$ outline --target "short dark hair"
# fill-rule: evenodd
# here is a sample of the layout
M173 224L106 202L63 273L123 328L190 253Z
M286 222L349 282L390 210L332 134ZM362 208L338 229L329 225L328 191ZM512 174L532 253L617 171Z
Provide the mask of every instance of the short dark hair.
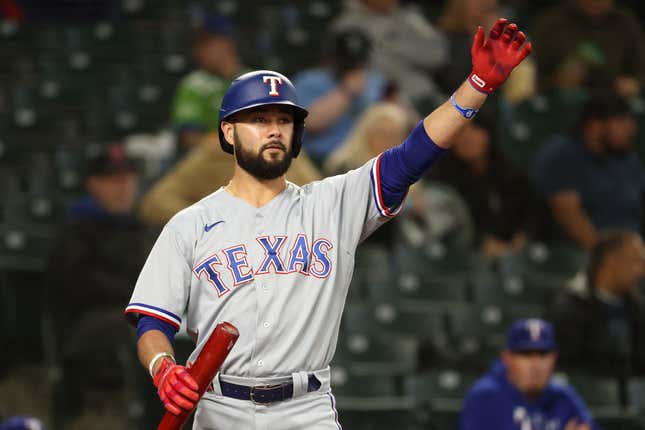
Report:
M597 240L590 253L587 273L589 283L591 284L595 283L595 279L600 268L607 257L609 255L621 249L624 245L635 233L627 230L606 230L600 232Z
M593 119L605 119L618 116L632 116L633 112L627 100L611 90L599 90L591 94L589 98L583 107L580 118L581 123L584 124Z
M367 35L361 30L357 28L350 28L348 29L336 32L330 34L323 49L324 56L332 63L337 75L342 75L348 71L357 68L365 66L368 62L371 50L371 43Z

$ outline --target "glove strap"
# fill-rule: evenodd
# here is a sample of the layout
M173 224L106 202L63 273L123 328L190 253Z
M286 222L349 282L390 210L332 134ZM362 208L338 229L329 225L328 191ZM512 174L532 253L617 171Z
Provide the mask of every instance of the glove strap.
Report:
M496 88L493 88L489 85L479 76L473 71L468 77L468 81L475 90L488 95L493 94Z
M163 358L167 358L173 362L174 363L176 363L175 359L170 353L166 352L161 352L154 356L150 362L148 367L149 373L152 378L154 378L153 371L155 365L157 361L163 359Z
M456 101L454 94L452 94L450 98L450 102L455 108L463 117L467 119L471 119L475 116L479 109L465 108L459 105Z

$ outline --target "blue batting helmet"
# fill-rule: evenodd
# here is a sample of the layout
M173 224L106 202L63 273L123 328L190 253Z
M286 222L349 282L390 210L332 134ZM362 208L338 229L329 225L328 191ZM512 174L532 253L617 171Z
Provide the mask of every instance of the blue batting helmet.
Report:
M277 104L291 106L294 116L294 131L292 145L293 158L297 156L301 147L305 124L304 120L308 113L306 109L298 104L295 88L288 78L277 72L266 70L260 70L241 75L233 81L223 98L219 113L219 137L221 146L224 151L230 154L234 154L234 147L225 140L221 126L222 121L240 111L260 106Z

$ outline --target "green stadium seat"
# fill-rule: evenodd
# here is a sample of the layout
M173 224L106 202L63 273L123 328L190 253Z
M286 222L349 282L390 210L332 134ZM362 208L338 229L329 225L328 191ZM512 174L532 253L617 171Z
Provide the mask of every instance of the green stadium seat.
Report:
M585 402L592 410L598 413L610 414L622 411L622 406L620 390L620 385L618 379L606 377L602 377L592 374L585 374L567 373L567 383L574 387L575 389Z
M603 414L596 414L594 418L599 426L603 429L608 430L645 430L645 421L642 416L633 416L622 413L612 414L607 415Z
M515 164L524 168L530 167L535 154L548 138L556 133L568 133L575 123L585 97L583 93L567 93L559 92L552 94L538 94L528 100L513 106L510 112L510 116L507 121L503 121L501 145L504 152Z
M560 287L577 273L586 267L587 255L579 249L567 244L553 243L555 244L531 243L523 251L505 256L499 260L498 269L500 276L512 279L516 278L526 285L527 291L544 290L547 294Z
M439 243L424 248L400 247L395 252L395 267L397 273L392 282L375 282L368 285L368 295L372 300L387 301L403 304L421 304L425 306L436 306L440 308L447 308L466 303L469 299L469 287L467 274L474 269L476 263L471 254L458 250L449 248Z
M428 427L421 425L418 412L409 407L409 403L406 398L394 399L357 399L353 398L347 399L340 398L337 405L339 409L339 421L343 428L355 430L386 430L394 428L409 430L415 430Z
M629 411L633 413L645 415L645 378L637 378L633 377L635 378L630 378L627 382L627 406Z
M24 223L18 224L4 223L0 225L0 270L18 270L39 272L45 269L52 247L55 234L54 230L51 225L30 224Z
M396 251L396 260L400 270L405 271L441 274L442 273L454 274L459 272L463 273L481 267L482 261L479 255L459 246L453 246L437 241L433 241L425 246L419 247L406 246L402 245L397 247Z
M362 333L342 334L339 339L336 352L332 362L332 367L337 365L347 368L354 374L369 375L398 375L413 372L417 366L417 342L410 339L401 339L383 336L370 336Z
M396 305L386 302L348 305L345 310L343 322L343 330L348 333L362 333L380 336L385 336L420 339L445 335L445 330L443 313L435 308L419 305L414 306L402 305Z
M525 278L517 274L509 274L505 276L501 276L494 274L482 273L471 278L473 300L475 304L484 305L496 305L508 309L517 306L525 306L532 305L538 307L545 307L551 290L542 286L526 282Z
M370 285L378 285L384 289L392 285L395 273L392 264L390 255L384 247L368 243L364 243L358 247L355 258L354 270L352 280L349 291L349 300L362 300L366 299Z
M465 369L476 369L483 371L487 369L493 359L497 357L504 346L505 334L508 324L508 320L502 307L493 305L481 306L475 306L453 309L448 314L448 322L447 337L449 341L448 348L452 351L456 365Z
M433 430L454 430L458 428L459 418L460 412L452 410L450 411L433 411L431 421Z
M384 375L361 375L353 373L349 368L338 366L332 366L331 383L332 393L337 397L358 397L362 398L395 397L399 396L399 392L396 379L392 376Z
M438 369L432 371L406 376L404 380L404 394L413 399L417 405L428 407L434 412L459 412L462 406L463 400L469 388L479 377L477 373L465 372L454 369Z

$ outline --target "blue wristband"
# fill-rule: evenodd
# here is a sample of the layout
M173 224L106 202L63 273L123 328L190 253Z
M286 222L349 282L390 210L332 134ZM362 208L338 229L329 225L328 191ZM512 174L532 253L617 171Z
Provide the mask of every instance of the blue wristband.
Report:
M458 104L455 99L454 94L452 94L450 98L450 101L455 108L463 117L467 119L471 119L475 116L478 111L478 109L466 108L463 107Z

